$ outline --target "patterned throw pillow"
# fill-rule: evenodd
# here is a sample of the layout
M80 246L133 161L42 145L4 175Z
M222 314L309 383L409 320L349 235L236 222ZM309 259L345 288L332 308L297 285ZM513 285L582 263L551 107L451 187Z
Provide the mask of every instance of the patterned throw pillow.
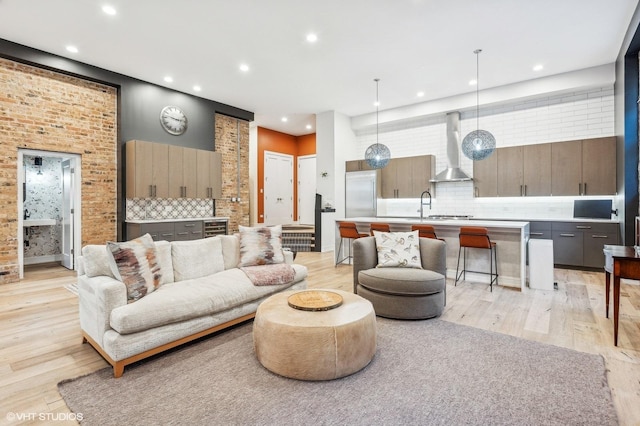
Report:
M240 242L240 262L237 267L284 263L284 257L281 240L282 229L281 225L267 227L249 227L239 226Z
M157 260L157 255L154 242L152 238L148 233L142 236L127 242L107 242L107 251L109 255L109 261L112 272L116 278L124 283L127 288L127 296L128 302L133 302L152 292L159 287L161 280L161 269Z
M373 230L375 238L378 256L378 263L377 267L396 267L417 268L422 269L419 245L419 231L405 232L382 232Z

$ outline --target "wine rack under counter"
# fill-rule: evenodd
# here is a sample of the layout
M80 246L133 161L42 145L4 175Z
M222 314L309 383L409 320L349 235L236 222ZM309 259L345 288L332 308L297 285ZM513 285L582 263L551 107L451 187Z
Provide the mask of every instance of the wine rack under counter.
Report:
M204 238L213 237L219 235L227 235L228 231L228 219L218 219L214 220L204 220Z

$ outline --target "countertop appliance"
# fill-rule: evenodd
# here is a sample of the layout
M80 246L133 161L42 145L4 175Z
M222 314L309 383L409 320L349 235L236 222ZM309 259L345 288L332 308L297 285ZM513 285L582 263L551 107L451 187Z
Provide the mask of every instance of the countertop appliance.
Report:
M377 214L377 177L378 173L374 170L367 171L347 172L345 180L345 217L375 217Z
M612 200L608 199L603 200L574 200L574 218L610 219L612 214Z

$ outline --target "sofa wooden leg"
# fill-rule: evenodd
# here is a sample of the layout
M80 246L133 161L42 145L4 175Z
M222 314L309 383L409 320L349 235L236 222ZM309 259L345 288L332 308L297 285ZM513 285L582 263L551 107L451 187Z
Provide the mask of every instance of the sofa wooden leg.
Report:
M82 336L82 344L88 343L88 341L85 336Z
M118 362L116 362L113 366L114 377L116 378L120 378L123 375L124 371L124 367L125 367L124 363Z

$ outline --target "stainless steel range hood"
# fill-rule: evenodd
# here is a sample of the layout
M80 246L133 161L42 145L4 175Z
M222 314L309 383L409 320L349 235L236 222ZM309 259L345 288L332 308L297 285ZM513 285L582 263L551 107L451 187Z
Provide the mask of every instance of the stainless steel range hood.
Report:
M460 117L460 113L456 111L457 112L451 112L446 114L447 154L448 167L444 170L436 175L435 178L430 180L430 182L448 182L471 181L472 179L459 167L459 144L460 136L459 131Z

